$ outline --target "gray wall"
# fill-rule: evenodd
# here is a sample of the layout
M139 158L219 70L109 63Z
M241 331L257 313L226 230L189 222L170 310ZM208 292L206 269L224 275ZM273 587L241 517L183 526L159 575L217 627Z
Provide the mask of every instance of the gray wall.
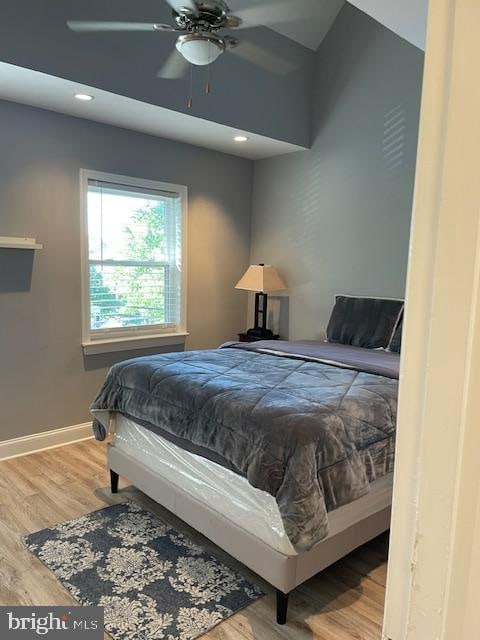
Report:
M85 168L189 185L188 247L188 328L191 334L187 349L214 347L244 329L245 298L232 287L248 266L250 228L252 163L223 154L11 103L0 102L0 236L33 236L45 245L40 252L0 250L0 440L84 422L89 419L88 407L105 376L106 368L114 362L136 354L124 352L107 356L83 357L81 345L79 168Z
M254 163L198 148L11 103L0 102L0 236L34 236L46 246L40 253L0 250L0 440L84 422L89 419L88 406L105 375L108 365L136 354L125 353L84 358L81 347L80 252L79 243L80 225L78 175L80 167L185 184L189 187L188 330L192 333L186 348L210 348L244 330L247 295L232 288L250 261L274 263L289 284L289 296L281 305L283 335L295 338L322 336L335 292L402 297L406 270L423 54L354 8L346 4L316 56L312 125L314 140L312 151ZM395 153L391 154L389 126L395 132ZM8 4L6 15L10 19L16 3Z
M177 81L156 79L156 73L173 48L177 36L173 33L113 33L79 34L71 32L66 26L66 19L93 20L129 20L171 22L171 12L166 2L159 0L42 0L2 0L0 27L0 60L78 82L205 119L307 147L310 141L309 118L311 77L315 53L297 43L267 28L246 29L239 32L239 36L267 49L272 53L288 61L292 70L285 74L273 74L230 53L221 56L211 68L212 95L205 96L206 69L194 68L194 101L192 111L187 108L189 76Z
M313 117L313 145L310 151L259 162L255 164L251 261L276 264L289 285L289 306L284 304L289 320L281 325L282 333L293 339L322 337L336 293L397 297L404 295L412 201L423 57L420 51L347 3L317 53Z

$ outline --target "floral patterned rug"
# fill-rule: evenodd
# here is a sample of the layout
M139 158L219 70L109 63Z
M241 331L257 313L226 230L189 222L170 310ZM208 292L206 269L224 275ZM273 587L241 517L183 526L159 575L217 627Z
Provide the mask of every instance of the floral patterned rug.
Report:
M264 595L257 587L208 553L190 539L134 503L130 502L108 507L72 521L26 536L24 541L29 550L51 570L80 604L103 606L105 613L105 630L116 640L191 640L205 633L237 611Z

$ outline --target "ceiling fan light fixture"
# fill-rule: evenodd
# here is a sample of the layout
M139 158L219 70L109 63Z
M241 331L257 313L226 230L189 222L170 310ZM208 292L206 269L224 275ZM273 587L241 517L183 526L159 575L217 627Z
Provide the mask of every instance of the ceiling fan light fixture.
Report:
M211 33L191 33L179 37L176 44L176 48L186 60L192 64L200 66L208 65L215 61L225 50L225 43L221 37Z

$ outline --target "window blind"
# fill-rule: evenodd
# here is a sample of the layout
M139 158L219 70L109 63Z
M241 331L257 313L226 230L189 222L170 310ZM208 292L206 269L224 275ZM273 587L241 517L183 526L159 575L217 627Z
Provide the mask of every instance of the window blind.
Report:
M180 323L181 307L182 206L180 194L95 180L88 180L88 266L90 313L90 331L99 333L154 328L175 330Z

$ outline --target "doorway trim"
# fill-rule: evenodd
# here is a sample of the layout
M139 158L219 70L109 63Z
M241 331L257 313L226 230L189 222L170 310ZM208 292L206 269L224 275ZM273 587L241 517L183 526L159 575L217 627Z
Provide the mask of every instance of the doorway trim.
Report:
M480 85L477 74L480 63L480 3L476 0L430 0L409 269L399 403L397 448L391 540L383 636L384 640L457 640L477 637L480 621L480 459Z

